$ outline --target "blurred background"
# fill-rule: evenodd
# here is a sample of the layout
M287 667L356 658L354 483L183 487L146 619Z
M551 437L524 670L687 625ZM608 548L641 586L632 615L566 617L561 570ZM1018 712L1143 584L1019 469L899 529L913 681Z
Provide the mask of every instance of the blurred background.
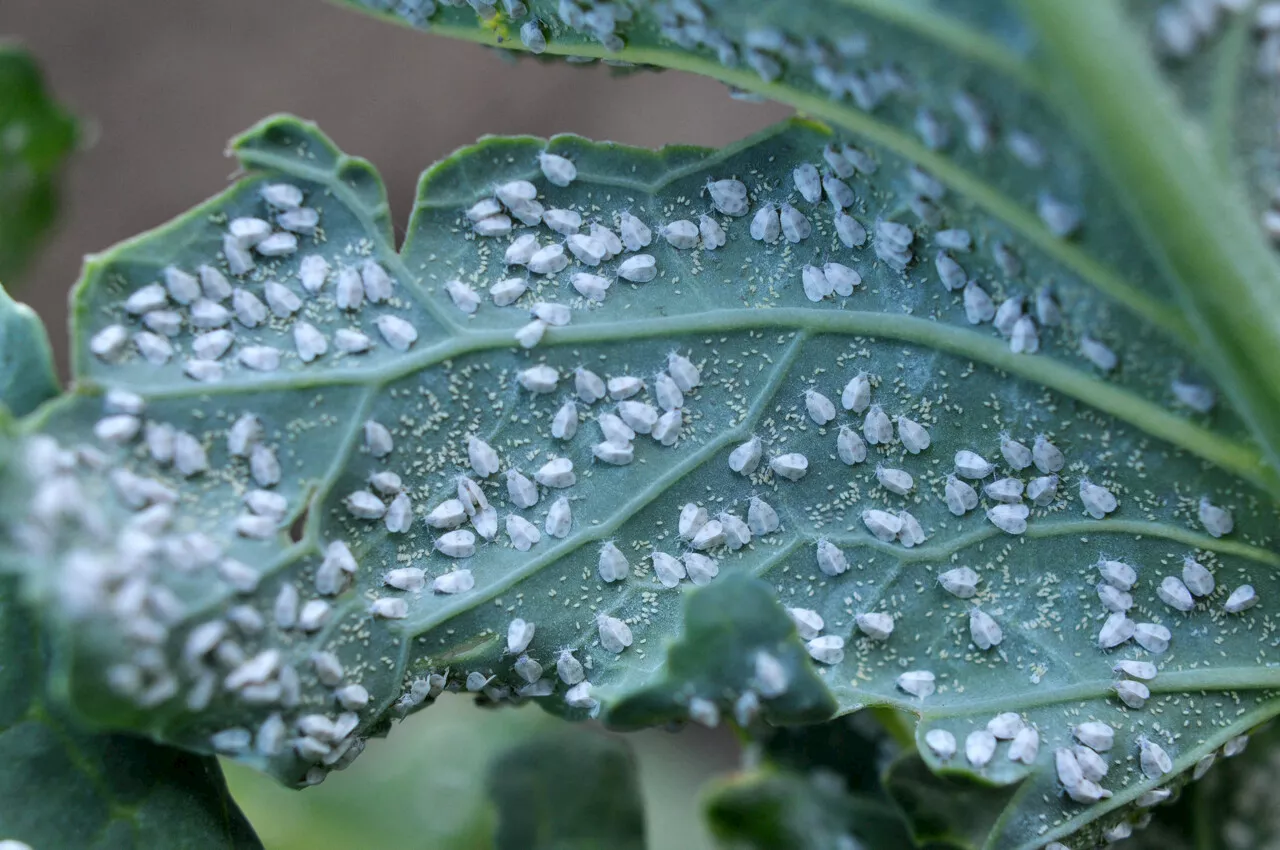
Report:
M344 150L370 159L383 175L402 231L419 173L433 162L485 134L574 132L585 136L653 147L671 143L723 146L786 116L784 107L733 101L719 83L669 72L616 75L606 68L520 62L518 67L496 52L382 24L316 0L1 0L0 35L24 42L41 64L52 94L84 122L86 139L65 177L58 225L17 290L44 318L64 372L66 297L85 256L166 221L224 187L235 166L221 154L226 140L271 112L287 111L316 121ZM270 850L405 847L422 849L480 847L492 814L484 804L484 773L489 759L507 743L552 729L556 723L536 709L481 711L461 697L446 698L371 745L353 767L303 794L230 766L227 771L237 797ZM688 729L678 734L655 731L629 737L639 756L649 838L653 850L709 848L695 796L702 779L737 764L736 745L727 734ZM604 734L588 726L577 734Z
M670 143L719 146L746 136L788 114L783 106L733 101L719 82L671 72L616 75L606 68L514 61L491 50L384 24L318 0L1 0L0 35L24 41L42 65L52 93L86 123L86 147L70 162L59 225L23 282L21 293L47 320L55 352L65 356L65 294L78 275L82 257L165 222L224 187L234 165L222 156L226 140L268 114L285 111L316 121L345 151L370 159L381 172L402 229L419 173L439 158L485 134L572 132L597 139L655 147Z

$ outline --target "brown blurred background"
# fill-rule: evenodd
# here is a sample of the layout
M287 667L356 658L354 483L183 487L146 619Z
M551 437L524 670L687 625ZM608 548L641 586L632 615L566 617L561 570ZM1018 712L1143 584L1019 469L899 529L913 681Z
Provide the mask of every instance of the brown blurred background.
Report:
M402 227L418 174L433 161L484 134L574 132L590 137L650 146L676 142L717 146L738 139L784 116L783 107L734 102L719 83L676 73L613 75L604 67L581 68L524 61L515 66L494 51L380 23L318 0L0 0L0 33L24 41L42 64L57 97L88 123L88 144L72 163L64 185L64 207L58 228L22 284L21 297L41 311L60 357L65 354L65 294L78 275L82 256L162 223L223 187L233 165L221 155L225 141L267 114L285 110L316 121L347 151L370 159L382 172L398 221Z

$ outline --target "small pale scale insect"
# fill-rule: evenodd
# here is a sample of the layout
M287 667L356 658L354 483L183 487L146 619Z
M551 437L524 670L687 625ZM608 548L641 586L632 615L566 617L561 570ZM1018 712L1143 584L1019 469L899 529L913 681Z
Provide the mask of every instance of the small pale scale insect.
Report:
M855 270L842 264L833 262L827 262L822 266L822 271L828 283L836 294L842 297L848 297L852 295L854 289L862 284L861 275Z
M793 482L801 479L807 474L809 466L808 460L803 454L794 452L775 456L770 460L769 467L778 476Z
M954 735L948 731L940 729L931 729L925 736L925 743L936 757L943 762L952 758L957 750L957 742Z
M646 283L655 279L657 275L656 260L651 254L637 254L623 261L618 267L617 271L618 277L633 283Z
M1134 602L1131 594L1120 590L1104 582L1096 585L1096 591L1102 605L1106 610L1114 612L1126 612L1133 607Z
M894 628L894 620L891 614L880 612L869 612L856 615L855 621L859 629L872 640L887 640L891 635Z
M854 465L865 461L867 456L867 446L862 437L855 431L847 426L842 426L837 437L837 450L840 460L847 465Z
M808 414L815 424L823 426L832 421L836 415L835 407L832 401L825 395L813 388L807 388L804 394L805 403Z
M818 203L822 198L823 190L821 177L816 167L809 163L804 163L792 170L793 182L796 189L806 201L812 204Z
M466 592L474 588L475 584L474 576L470 570L456 570L442 575L435 578L432 583L433 592L441 594L454 594Z
M734 179L709 180L706 187L709 193L712 203L719 212L726 215L737 217L745 215L748 209L748 201L747 188L741 181Z
M666 553L654 551L651 556L651 560L655 576L663 587L670 589L679 585L680 581L687 576L686 568L680 560Z
M809 640L806 644L806 649L811 658L820 663L831 665L839 664L844 658L844 646L845 642L843 638L835 635L824 635Z
M539 153L539 165L543 174L549 182L558 187L568 187L577 177L577 168L571 160L563 156L544 151ZM529 25L527 23L522 29L522 37ZM543 37L541 44L544 50L546 42ZM537 22L532 22L535 29L537 29ZM542 31L538 30L539 36Z
M548 327L547 323L540 319L534 319L515 331L514 339L522 348L529 349L536 347L543 338Z
M906 693L921 699L925 698L933 694L936 689L936 677L932 672L915 670L905 672L899 675L896 681L897 687Z
M818 567L824 575L835 577L849 570L850 565L846 556L843 551L829 541L824 538L818 540L816 550Z
M877 466L875 473L876 479L883 488L895 494L904 496L909 494L914 486L914 481L911 475L904 470Z
M517 514L512 514L507 517L505 525L508 537L513 547L518 551L527 551L541 540L541 534L532 523Z
M1170 607L1182 612L1190 612L1195 608L1195 602L1191 593L1182 580L1174 576L1165 576L1156 590L1157 597Z
M795 626L798 634L802 639L807 640L817 637L826 625L823 619L817 612L809 609L791 607L786 609Z
M1116 498L1109 489L1092 483L1087 478L1082 478L1079 487L1079 494L1081 502L1087 514L1095 519L1102 519L1117 509L1118 503Z
M1023 482L1018 478L1007 477L987 483L984 487L984 493L991 499L998 502L1013 504L1021 501L1025 488Z
M963 516L969 511L977 507L979 499L976 490L970 485L952 474L947 477L944 489L944 500L950 512L956 516Z
M544 528L548 535L558 539L562 539L568 536L572 526L572 515L570 503L566 497L559 497L552 503L546 518Z
M869 509L862 512L861 519L869 531L879 540L883 542L894 542L903 528L903 521L898 515L878 509Z
M1163 625L1148 623L1138 623L1135 628L1134 639L1137 643L1149 652L1156 654L1161 654L1168 650L1172 636L1170 630Z
M1182 579L1183 583L1193 596L1200 597L1206 597L1213 594L1216 584L1213 574L1202 564L1188 556L1183 560Z
M1106 752L1114 746L1114 729L1109 725L1100 721L1086 721L1074 727L1072 733L1076 739L1086 746L1098 752Z
M760 208L753 217L749 229L749 234L752 239L770 244L776 242L781 236L781 225L777 209L771 203Z
M652 231L642 220L627 212L622 212L619 217L619 229L621 241L628 251L637 252L650 244L652 239Z
M1158 780L1173 770L1173 764L1172 760L1165 750L1158 744L1153 742L1144 735L1139 737L1138 741L1140 749L1140 767L1145 776L1153 780Z
M842 392L841 401L844 409L857 413L861 413L870 405L871 393L870 379L866 371L861 371L847 383Z
M899 416L897 420L899 439L906 450L912 454L918 454L928 448L931 442L930 436L927 430L917 422L905 416Z
M598 266L608 256L608 248L604 248L604 243L594 237L584 233L572 233L564 242L571 254L588 266Z
M1026 531L1029 508L1022 504L1000 504L993 507L986 512L987 519L999 529L1009 534L1020 535Z
M1157 674L1157 669L1155 664L1151 662L1125 659L1117 662L1112 671L1134 678L1148 681L1154 679Z
M865 227L855 218L841 210L835 212L833 219L837 237L844 246L851 249L860 248L865 245L867 237Z
M682 557L687 576L695 586L706 586L719 574L718 563L711 557L695 552L686 552Z
M985 651L999 645L1003 639L1003 632L1000 626L990 615L978 608L974 608L969 611L969 625L971 638L978 648Z
M664 239L674 248L684 250L696 247L699 237L699 228L690 220L676 220L663 226L660 232Z
M789 204L783 203L779 211L779 217L781 232L788 242L795 244L807 239L812 231L812 225L801 212Z
M1215 538L1219 538L1232 532L1234 525L1232 513L1228 510L1212 504L1208 499L1201 497L1198 508L1198 518L1205 531Z
M802 270L802 287L806 297L810 301L816 303L820 302L834 292L834 288L822 269L813 265L805 265Z
M1246 584L1238 587L1231 592L1223 605L1223 610L1230 614L1238 614L1253 607L1258 601L1258 595L1252 585Z
M477 476L481 478L486 478L496 473L501 465L497 452L485 441L473 435L468 438L468 458L470 466Z
M1123 611L1118 611L1108 616L1099 632L1097 642L1100 649L1111 649L1117 647L1132 638L1135 632L1135 623L1127 617Z
M599 554L597 570L602 581L613 582L624 580L630 571L630 567L624 555L613 542L609 541L602 544Z
M879 404L872 404L867 410L862 427L863 435L867 443L871 445L889 445L893 440L894 431L892 422Z
M992 321L996 314L996 308L988 293L975 280L970 280L964 287L962 299L967 321L974 325Z
M632 629L622 620L602 613L597 620L598 633L601 647L611 653L618 654L633 643Z
M974 767L981 768L988 764L994 755L997 744L995 736L985 729L972 731L967 737L965 743L965 752L967 761Z
M587 404L591 404L605 397L606 389L604 381L595 373L583 367L577 367L574 373L574 386L575 392L579 399Z
M722 226L712 216L701 214L699 220L698 230L702 238L704 250L715 250L724 246L727 242L727 236Z
M551 431L553 438L560 440L571 440L577 433L579 422L577 407L573 399L567 399L557 411L552 420Z

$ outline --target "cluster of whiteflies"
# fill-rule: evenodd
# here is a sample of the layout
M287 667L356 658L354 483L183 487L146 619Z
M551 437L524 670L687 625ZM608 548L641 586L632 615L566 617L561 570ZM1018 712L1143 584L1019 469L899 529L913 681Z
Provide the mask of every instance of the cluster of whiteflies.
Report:
M591 222L577 210L545 206L533 182L518 180L496 185L492 196L476 202L465 215L477 236L510 238L502 258L507 270L522 268L530 275L552 278L576 261L580 267L568 279L574 290L592 304L604 303L616 279L642 285L659 276L659 256L644 251L653 243L655 228L625 208ZM850 145L831 145L823 148L824 173L811 163L803 163L792 170L792 184L804 203L815 206L807 214L787 200L763 200L749 188L737 178L708 179L704 190L720 220L704 212L697 221L676 218L656 225L658 235L674 249L716 251L728 243L737 219L749 220L746 236L763 243L801 244L815 232L810 220L825 197L832 205L830 227L837 241L852 251L867 246L867 227L848 211L858 199L844 178L877 173L878 163L865 152ZM974 240L967 229L936 229L932 236L937 277L946 290L960 293L964 316L973 325L991 324L1015 353L1038 353L1042 329L1063 324L1062 310L1051 287L1041 287L1032 299L1015 292L997 303L979 281L967 273L956 256L973 250ZM798 276L805 298L814 303L851 296L863 282L862 273L851 265L827 258L822 264L802 263ZM913 251L920 237L910 225L878 218L873 224L875 258L894 270L905 271L915 259ZM526 306L531 320L515 333L523 347L537 346L549 328L569 324L574 313L569 305L540 299ZM1175 400L1196 412L1208 412L1216 402L1214 390L1179 374L1170 385ZM1119 368L1120 356L1104 342L1085 332L1078 338L1078 351L1089 364L1107 374ZM496 307L515 306L534 285L529 277L507 276L488 286L489 298ZM540 167L551 186L566 187L578 177L575 164L564 156L544 151L539 156ZM452 278L443 285L456 308L473 315L483 301L473 284ZM914 166L907 172L917 197L939 202L946 194L943 184ZM991 243L992 261L1008 277L1020 274L1022 264L1003 241ZM924 217L927 224L940 227L941 214ZM552 240L540 242L539 227L554 233ZM602 265L619 260L610 276ZM1042 198L1045 211L1058 208Z
M190 527L181 514L182 492L214 474L203 439L147 414L141 397L116 389L105 396L106 411L93 430L98 443L65 448L50 436L38 435L25 441L25 465L35 490L27 515L12 527L26 552L44 563L57 562L48 591L60 615L76 623L108 624L123 643L111 651L126 656L105 669L105 682L114 693L146 709L174 703L197 715L218 702L264 717L256 728L237 726L212 731L208 746L223 753L273 758L290 748L309 768L304 782L320 782L327 770L345 768L363 749L360 711L371 705L367 688L347 675L336 653L318 648L308 657L289 647L291 634L304 641L319 634L335 613L332 598L344 591L359 567L348 545L339 539L328 543L310 594L288 579L265 606L257 591L270 572L265 565L251 566L228 553L231 546ZM256 416L244 414L227 429L228 469L218 471L249 486L243 488L244 511L232 522L236 536L250 539L273 538L295 510L275 489L281 473L269 436ZM160 470L170 470L174 484L133 471L127 458L139 450ZM200 615L212 598L229 598L216 616Z
M193 272L171 265L163 269L163 282L149 283L134 290L118 305L122 320L102 327L90 338L89 351L108 363L120 363L133 351L151 365L162 366L181 355L184 374L200 382L220 382L233 366L259 373L274 372L294 358L302 364L320 363L332 346L338 355L360 355L372 351L377 343L361 324L366 304L377 306L371 320L379 338L394 351L406 352L419 337L413 323L391 312L395 304L395 282L375 258L367 257L334 269L322 254L307 254L298 261L295 281L277 273L273 266L260 267L254 258L277 262L294 256L303 237L319 242L320 213L304 205L303 190L286 182L263 185L260 192L266 218L245 216L230 220L221 244L226 273L214 264L202 264ZM273 330L291 330L293 349L277 347ZM327 326L341 322L349 324L328 334Z

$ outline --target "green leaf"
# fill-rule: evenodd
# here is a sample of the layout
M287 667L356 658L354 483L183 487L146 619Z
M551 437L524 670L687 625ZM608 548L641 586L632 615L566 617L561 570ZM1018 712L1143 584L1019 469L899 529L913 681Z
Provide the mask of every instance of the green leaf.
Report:
M47 334L38 316L26 305L13 301L4 289L0 286L0 403L16 416L25 416L46 400L57 395L59 390Z
M616 738L564 732L528 741L499 756L490 767L488 785L490 798L498 813L495 847L499 850L589 850L602 847L641 850L645 847L643 805L633 757L625 742Z
M863 713L816 725L765 732L755 767L712 784L706 792L707 818L721 845L742 850L846 850L853 847L868 850L905 850L916 847L902 816L878 781L883 758L895 748Z
M1195 771L1204 778L1188 784L1167 803L1154 810L1150 823L1135 830L1133 837L1115 845L1124 850L1166 848L1170 850L1230 850L1236 848L1273 846L1280 828L1275 816L1273 789L1279 776L1275 759L1277 727L1272 725L1255 733L1251 740L1237 739L1219 753L1205 758Z
M24 574L24 592L60 637L50 686L83 717L204 752L217 748L296 785L317 781L444 687L475 689L488 700L529 699L569 718L597 715L621 725L735 716L811 721L830 699L839 713L886 705L919 715L918 741L935 728L964 738L1004 711L1037 728L1041 745L1028 766L1011 760L1003 742L985 767L923 751L931 769L1017 789L984 846L1032 849L1094 821L1126 818L1134 801L1174 777L1146 777L1138 767L1141 740L1162 745L1178 771L1280 710L1266 610L1280 592L1273 546L1275 476L1246 441L1229 403L1195 416L1171 404L1167 381L1186 350L1158 321L1141 322L1114 290L1093 288L963 193L935 199L939 225L921 224L909 210L922 179L895 150L796 120L719 152L677 146L653 153L571 137L487 139L433 167L423 179L403 249L395 252L384 191L370 165L342 154L312 126L284 116L263 122L231 145L247 175L190 215L91 259L73 303L76 391L27 422L26 466L0 489L13 566ZM472 315L454 304L511 276L502 259L517 233L559 245L560 235L538 226L503 237L477 237L464 212L512 179L534 179L544 203L616 228L624 211L649 223L657 278L644 285L616 279L623 257L529 278L530 292L505 308L484 297ZM626 466L595 460L599 416L615 403L577 401L577 434L552 436L578 368L647 382L637 400L657 401L659 373L699 370L700 384L684 394L675 445L638 435ZM1001 434L1031 447L1042 433L1066 454L1055 495L1007 533L986 518L994 496L958 518L943 499L957 451L975 451L996 463L991 479L1042 477ZM967 322L960 294L941 288L932 261L940 229L966 229L975 249L956 258L999 304L1051 288L1064 320L1040 329L1038 353L1016 353L991 325ZM685 601L656 577L652 554L682 555L679 516L687 503L743 520L755 498L777 510L781 525L735 550L707 543L720 575ZM842 245L829 207L804 201L792 188L792 170L849 141L877 163L876 173L851 178L854 216L872 233L863 249ZM277 183L296 187L321 226L284 257L252 253L253 270L228 268L227 227L238 217L276 218L261 191ZM217 310L181 304L204 264L283 313L264 322L229 320L234 346L214 367L193 359L192 312L207 325ZM1096 647L1106 612L1095 593L1100 555L1136 566L1132 618L1171 629L1170 651ZM1063 796L1052 755L1090 717L1117 728L1104 802L1086 806ZM472 475L496 512L497 535L468 558L445 557L425 515L456 495L461 474ZM932 444L922 452L908 423L852 466L840 461L840 428L862 434L867 413L840 410L844 385L865 370L873 409L927 427ZM729 240L718 250L674 248L658 232L662 225L714 212L706 183L736 177L746 182L751 214L714 216ZM1180 575L1188 555L1216 573L1218 589L1183 615L1157 597L1161 577ZM804 669L777 605L815 610L845 649L808 645L825 663ZM764 245L747 235L757 210L785 201L804 213L810 237ZM378 472L395 472L414 511L412 529L352 514L351 493L367 491L360 513L375 514L394 500L367 489ZM1159 665L1145 709L1119 703L1112 666L1123 657ZM506 484L507 469L532 476L555 458L572 460L576 483L546 477L536 507L518 508ZM804 265L841 262L863 281L847 296L805 297ZM866 510L909 511L925 536L877 539L862 518ZM537 302L566 305L571 322L545 328L536 348L518 346ZM382 269L394 282L391 298L347 311L334 300L342 282L380 294ZM1106 377L1079 351L1085 333L1114 345L1124 365ZM915 261L900 273L879 219L908 224ZM979 572L978 595L965 601L938 586L941 572L964 565ZM257 416L257 463L231 453L227 438L244 415ZM539 154L549 150L576 163L577 180L560 188L539 174ZM970 639L971 608L998 621L1004 642L984 651ZM1079 494L1086 479L1116 496L1117 510L1095 520ZM299 286L302 257L323 256L331 273L316 296ZM729 454L756 435L764 457L749 477L730 469ZM468 437L481 436L499 455L498 475L473 472ZM593 271L611 283L602 304L578 296L571 275ZM294 346L304 321L327 341L326 353L304 364ZM505 530L512 513L537 526L541 541L519 552ZM602 582L597 567L606 540L629 562L619 581ZM886 641L865 636L855 621L868 613L891 614L896 626ZM1260 607L1227 615L1223 600L1244 582L1256 587ZM383 584L391 569L423 569L426 588L405 592ZM507 648L513 619L536 624L525 662ZM829 576L815 555L822 540L843 550L851 569ZM904 498L880 484L878 466L909 471L915 486ZM904 671L932 672L937 692L918 697L898 686ZM324 555L337 540L348 545L358 566L349 581ZM573 515L563 539L546 532L548 514L563 496ZM89 447L74 470L61 469L49 442ZM997 240L1022 256L1022 273L1005 270L991 256ZM167 427L188 436L180 465L165 459ZM1200 512L1202 497L1234 514L1234 531ZM432 591L468 570L475 587L455 594ZM394 448L366 440L368 420L387 427ZM356 329L371 340L364 354L337 348ZM401 353L391 345L407 338L388 317L412 323L418 337ZM145 423L103 417L143 402ZM780 473L798 468L788 454L804 454L809 471L795 482ZM823 405L811 390L832 400L836 418L819 427ZM137 335L148 326L176 331L170 342ZM160 505L131 512L121 494ZM132 315L153 292L150 319ZM269 451L282 473L263 478ZM574 684L574 658L591 689Z
M63 163L77 142L78 131L75 122L47 93L38 68L30 54L19 46L0 40L0 280L17 280L53 222L57 205L57 177Z
M37 847L130 848L245 848L262 847L228 794L217 761L129 736L92 734L79 729L43 692L42 637L39 626L14 600L14 581L6 577L0 580L0 759L0 792L6 804L0 808L0 835Z
M348 770L301 794L283 787L265 775L230 761L226 766L230 789L266 845L281 850L319 846L347 847L360 845L465 848L469 850L492 850L500 813L489 800L485 786L493 764L502 754L540 738L564 736L566 724L534 708L497 711L476 707L469 699L459 696L444 699L427 715L414 719L387 741L372 741L363 756ZM583 737L594 734L586 725L573 725L572 730Z
M0 573L0 773L0 836L40 847L131 848L252 848L261 846L229 795L216 761L132 736L96 734L84 730L45 690L46 666L53 647L39 621L18 602L17 581ZM15 304L0 288L0 402L20 414L57 394L43 325L25 305ZM17 462L10 414L0 405L0 472Z
M714 832L724 847L740 850L842 850L859 847L869 850L903 850L914 846L900 821L869 805L859 808L856 800L821 779L809 779L799 774L766 768L724 780L709 790L708 815ZM849 843L855 834L859 843Z
M1270 105L1274 97L1272 46L1247 34L1249 14L1212 13L1212 22L1200 27L1191 13L1163 3L1091 2L1087 16L1056 0L900 2L884 0L707 0L613 4L554 0L508 3L438 4L429 0L342 0L345 4L443 35L514 50L531 50L521 28L535 25L545 38L545 54L649 65L703 74L862 135L917 163L1055 262L1055 274L1070 274L1104 291L1133 315L1160 328L1222 385L1274 467L1280 463L1280 379L1270 371L1280 344L1280 266L1256 222L1274 187L1277 170ZM1189 72L1153 38L1154 22L1139 31L1121 5L1135 7L1133 18L1176 17L1190 32L1193 69ZM1081 219L1068 242L1040 212L1044 198L1065 202ZM1233 137L1244 150L1242 159L1232 157ZM1214 62L1219 41L1229 60ZM1177 94L1184 94L1191 109L1178 107ZM1243 200L1252 190L1254 210Z

